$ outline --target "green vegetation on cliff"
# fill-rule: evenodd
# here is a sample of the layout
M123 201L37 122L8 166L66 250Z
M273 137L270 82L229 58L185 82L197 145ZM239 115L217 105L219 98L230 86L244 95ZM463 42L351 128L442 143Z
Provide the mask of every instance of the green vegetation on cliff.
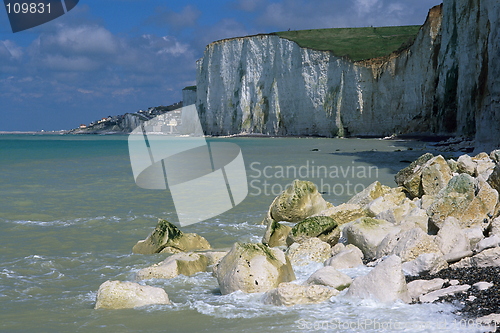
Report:
M393 52L406 48L412 44L420 28L417 24L413 26L370 27L356 28L338 28L306 30L276 32L275 34L283 38L294 41L302 47L307 48L326 51L332 51L336 56L343 57L347 57L354 61L369 59L379 57L386 56Z

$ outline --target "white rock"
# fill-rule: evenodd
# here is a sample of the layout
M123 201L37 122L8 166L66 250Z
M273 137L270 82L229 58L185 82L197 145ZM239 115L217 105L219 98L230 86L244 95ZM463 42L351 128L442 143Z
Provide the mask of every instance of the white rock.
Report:
M392 251L392 253L400 257L404 262L412 260L416 258L420 255L424 253L437 253L442 256L442 254L435 241L433 237L425 233L422 229L418 228L414 228L401 234L400 238L398 242Z
M312 261L317 262L323 262L331 256L331 248L329 244L315 237L306 239L303 243L294 243L289 247L287 251L287 255L290 260L292 264L300 266L307 265Z
M407 303L411 302L411 297L409 296L406 282L402 271L400 258L394 255L393 255L386 258L381 262L371 271L366 275L355 278L348 290L346 296L358 298L372 298L384 302L393 302L397 300L401 300Z
M347 275L337 270L331 266L326 266L321 268L311 275L305 283L311 285L311 284L322 285L334 288L338 290L342 290L346 288L351 285L352 279Z
M137 283L131 282L109 281L105 281L98 289L95 309L103 308L110 309L117 309L132 308L155 304L170 304L170 303L167 293L161 288L140 285Z
M402 230L398 228L394 228L396 229L391 230L384 238L377 247L376 252L375 258L381 258L385 256L390 255L401 238Z
M290 261L282 251L276 248L270 248L262 244L244 243L235 243L229 252L214 268L214 273L217 278L220 288L222 294L228 294L238 290L249 293L262 292L275 288L282 282L287 282L295 280L295 276Z
M407 284L409 294L412 299L417 300L419 299L419 297L430 292L441 289L446 280L438 278L430 280L416 280L412 281Z
M345 226L344 232L347 238L347 242L356 246L361 249L366 258L375 258L377 248L382 241L386 236L386 235L395 230L399 230L396 226L386 221L365 217L367 218L361 218Z
M485 238L478 242L474 250L477 252L480 252L486 249L496 247L500 245L500 236L496 235L494 235L487 238Z
M476 319L476 322L485 325L490 325L492 329L492 330L488 332L495 332L497 328L500 323L500 314L493 313L488 315L487 315Z
M210 251L208 252L207 252L199 253L207 258L207 265L214 265L218 263L224 256L228 254L229 251Z
M448 263L452 263L457 262L467 257L469 257L473 256L474 253L473 252L469 250L470 251L456 252L449 253L443 256L444 260L448 262Z
M146 268L142 269L137 273L136 277L140 280L157 278L158 279L167 279L172 278L181 274L184 275L189 276L206 270L208 260L204 255L190 252L192 253L179 253L172 255L163 261L159 263Z
M452 286L459 285L460 282L457 280L453 279L449 281L449 284Z
M470 243L465 232L459 227L459 222L456 218L452 217L447 217L442 226L438 232L436 239L437 244L442 253L446 255L453 252L462 252L470 250Z
M458 165L458 172L461 173L466 173L472 176L475 176L476 170L476 164L469 155L464 154L459 157L457 161Z
M457 293L464 292L470 289L470 285L454 285L456 286L451 286L446 288L430 292L430 293L420 296L419 300L423 303L430 303L435 301L442 297L455 294Z
M483 239L484 235L481 227L477 227L473 228L467 228L463 229L470 243L470 248L473 249L479 241Z
M350 248L343 251L326 260L324 263L325 266L330 266L336 269L344 269L356 267L363 265L362 257L363 259L363 254L360 249L356 247L354 248Z
M448 267L446 260L444 259L442 255L435 253L423 253L413 260L406 262L402 264L402 269L406 275L415 276L420 275L418 274L429 272L430 274L434 274Z
M281 305L290 306L298 304L302 304L321 303L328 300L333 296L338 295L339 291L338 290L329 288L325 286L317 285L304 286L286 282L284 283L280 283L277 288L266 292L263 297L263 302L266 304L271 304L279 306Z
M473 283L473 287L481 291L482 290L486 290L493 286L494 284L489 282L483 281L481 281L474 284Z
M345 250L346 246L342 243L338 243L331 248L331 252L332 256L333 256Z
M428 224L429 218L426 212L426 210L418 207L416 207L411 210L410 210L408 214L404 216L403 217L399 225L402 226L402 229L404 225L412 226L409 229L416 227L417 227L421 228L424 232L428 233ZM405 230L408 227L404 227Z
M499 267L500 265L500 247L496 247L494 248L486 249L470 258L470 262L472 266L477 267L490 267L488 266Z
M490 235L495 235L500 236L500 217L496 217L496 218L492 220L491 224L491 228Z
M463 268L467 268L472 267L471 257L466 257L461 260L450 265L449 267L453 269Z
M391 190L390 187L383 185L378 181L376 181L354 196L346 204L352 204L357 205L363 207L365 206L374 200L389 192Z

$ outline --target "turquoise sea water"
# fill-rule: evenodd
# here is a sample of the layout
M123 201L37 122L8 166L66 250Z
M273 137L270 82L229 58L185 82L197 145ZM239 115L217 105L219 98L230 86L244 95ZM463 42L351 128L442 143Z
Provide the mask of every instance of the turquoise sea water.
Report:
M177 222L172 199L167 191L141 189L135 185L128 155L127 136L0 135L0 332L255 332L262 331L291 332L325 331L357 332L364 331L388 331L388 322L420 323L424 326L414 327L407 332L452 332L461 331L452 323L458 319L451 314L453 307L445 304L429 305L380 304L370 301L350 300L339 296L324 304L295 306L290 308L265 305L261 302L262 294L246 294L238 292L224 296L220 295L216 279L209 273L199 273L189 277L181 276L168 280L149 280L140 283L163 287L173 304L126 310L94 310L96 291L105 280L134 281L136 271L164 259L165 255L138 255L130 253L134 244L148 235L160 217ZM423 153L421 143L376 140L301 138L234 138L208 140L233 142L241 147L247 168L249 195L239 206L215 218L183 228L187 232L195 232L207 238L214 248L228 248L236 241L259 242L266 228L259 224L274 196L297 176L305 176L319 185L326 199L336 205L348 200L355 189L359 190L376 180L394 187L393 176L398 170ZM299 281L322 265L315 264L295 268ZM366 273L367 267L347 271L352 277Z

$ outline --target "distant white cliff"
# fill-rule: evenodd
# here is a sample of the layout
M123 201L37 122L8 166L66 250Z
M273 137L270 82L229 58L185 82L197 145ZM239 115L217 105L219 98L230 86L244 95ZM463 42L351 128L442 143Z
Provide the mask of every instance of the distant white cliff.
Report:
M331 52L302 48L294 42L272 35L262 35L217 41L207 46L203 58L198 61L196 103L206 134L223 135L246 133L259 133L273 135L317 135L330 137L340 135L441 134L475 136L482 145L491 146L500 144L498 129L500 122L500 67L499 18L500 8L498 0L445 0L443 4L432 8L413 45L399 54L394 53L385 58L356 62L334 56Z

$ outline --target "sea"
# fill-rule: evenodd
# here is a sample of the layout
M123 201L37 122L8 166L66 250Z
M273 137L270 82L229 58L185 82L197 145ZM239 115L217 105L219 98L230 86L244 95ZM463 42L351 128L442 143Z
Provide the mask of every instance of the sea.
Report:
M98 287L107 280L135 281L136 271L166 259L166 254L145 255L133 254L131 250L136 242L147 237L159 219L166 219L179 226L173 199L168 190L149 190L137 186L132 172L127 135L40 135L0 134L0 332L314 332L482 332L487 329L459 316L460 304L439 303L425 304L382 303L372 300L348 299L344 292L324 303L286 307L263 304L261 293L249 294L238 292L222 296L216 279L207 271L190 276L147 280L138 283L164 288L172 303L120 310L94 309ZM418 141L363 139L234 137L230 138L206 138L210 142L230 142L239 146L245 163L248 191L246 198L234 208L210 219L179 228L185 232L194 232L206 238L214 249L227 250L236 242L260 242L266 228L261 223L272 200L296 178L314 181L327 201L338 206L376 180L393 187L396 172L427 151L425 143ZM304 282L311 273L323 266L320 262L294 268L298 283ZM343 271L352 277L366 274L371 268L360 267Z

